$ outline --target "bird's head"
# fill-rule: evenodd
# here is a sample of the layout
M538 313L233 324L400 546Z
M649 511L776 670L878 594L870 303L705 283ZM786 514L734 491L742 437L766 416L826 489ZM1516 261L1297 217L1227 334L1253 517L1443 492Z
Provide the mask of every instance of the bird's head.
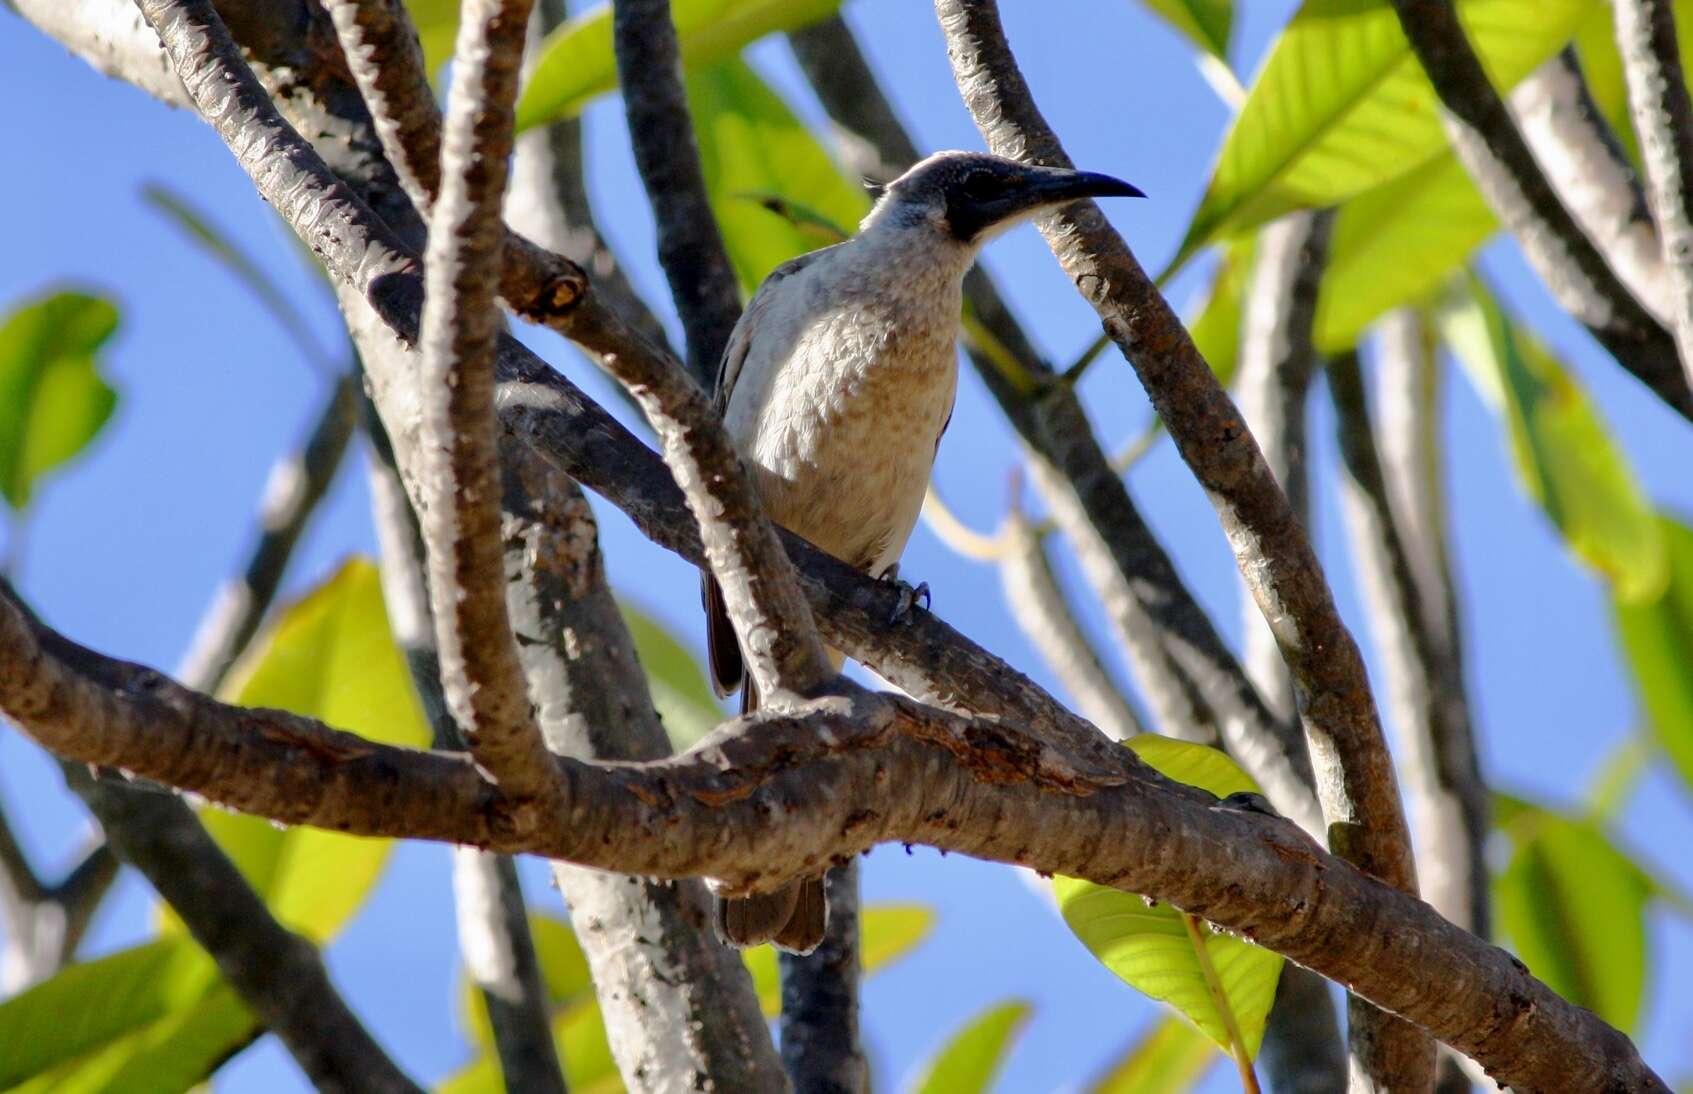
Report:
M1105 174L1023 164L987 153L945 151L930 155L889 184L861 227L928 228L974 249L1000 232L1047 209L1080 199L1110 196L1145 197L1138 188Z

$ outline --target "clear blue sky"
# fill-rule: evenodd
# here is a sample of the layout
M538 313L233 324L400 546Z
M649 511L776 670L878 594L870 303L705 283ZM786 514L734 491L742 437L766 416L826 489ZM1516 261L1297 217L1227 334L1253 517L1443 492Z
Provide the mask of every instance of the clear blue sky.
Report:
M0 178L7 244L0 251L0 306L60 282L93 286L120 299L125 320L108 361L123 402L96 451L47 488L30 527L20 584L47 618L76 641L168 669L177 662L214 589L245 555L256 500L273 456L297 440L324 385L254 303L139 201L142 184L157 180L188 194L255 254L311 316L322 344L339 345L336 315L275 221L209 128L89 69L8 13L0 16L0 130L19 153ZM1553 802L1575 802L1596 765L1629 734L1639 717L1614 646L1602 587L1576 565L1510 476L1497 426L1461 379L1453 384L1445 432L1470 673L1488 774L1501 787ZM940 932L918 954L866 986L866 1033L880 1088L889 1088L973 1012L1003 997L1028 997L1038 1007L1001 1083L1006 1091L1062 1088L1095 1073L1157 1015L1154 1007L1097 965L1029 886L1007 868L890 847L866 860L867 900L922 900L939 910ZM1192 68L1186 46L1132 3L1057 5L1007 2L1006 21L1032 87L1078 164L1129 178L1152 197L1107 210L1151 269L1171 255L1204 184L1227 114ZM422 844L401 848L373 901L328 953L335 978L377 1035L420 1080L438 1081L467 1059L456 1023L456 959L446 850ZM1644 394L1553 308L1509 246L1494 245L1484 264L1589 385L1658 504L1693 514L1693 432ZM940 35L928 7L898 0L854 0L847 11L923 149L980 147L951 82ZM1212 511L1166 443L1132 473L1131 488L1193 587L1232 640L1239 634L1239 582ZM1017 450L995 407L966 369L956 416L935 472L945 497L978 528L997 524ZM903 571L932 585L935 610L972 637L1056 687L1004 610L992 568L957 558L920 527ZM1044 351L1063 361L1088 343L1099 328L1031 228L994 243L987 255ZM664 299L646 206L633 172L616 100L604 99L588 112L594 196L613 241L649 301ZM0 732L0 793L38 861L55 871L86 835L89 822L36 748L13 732ZM1644 1052L1667 1078L1693 1072L1693 933L1686 921L1655 915ZM699 647L695 571L643 541L610 506L598 506L614 584ZM1661 772L1646 778L1623 817L1622 838L1661 873L1693 890L1693 795ZM343 476L296 558L288 588L308 588L348 553L374 551L362 466ZM1340 529L1329 415L1320 398L1314 422L1318 540L1348 620L1369 648ZM1148 421L1147 402L1124 362L1110 353L1090 371L1082 390L1105 441L1114 448ZM220 1090L292 1091L305 1085L287 1055L268 1039L224 1070ZM130 877L98 922L90 950L105 953L150 931L150 890ZM1235 67L1250 73L1291 2L1241 4ZM783 45L764 43L751 58L809 119L819 118ZM594 393L605 391L592 369L548 334L530 341ZM525 870L532 902L557 909L544 870L532 862ZM1086 34L1059 34L1042 16L1082 14ZM1198 285L1188 276L1171 293L1184 306ZM1209 1087L1232 1087L1220 1068Z

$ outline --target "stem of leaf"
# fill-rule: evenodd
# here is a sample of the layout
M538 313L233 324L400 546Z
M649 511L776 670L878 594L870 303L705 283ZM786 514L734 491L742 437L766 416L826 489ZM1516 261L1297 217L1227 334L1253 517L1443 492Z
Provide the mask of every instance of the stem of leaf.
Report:
M1205 944L1206 929L1195 916L1184 913L1182 917L1208 990L1228 1036L1230 1055L1235 1062L1245 1094L1262 1094L1252 1065L1252 1061L1235 1017Z

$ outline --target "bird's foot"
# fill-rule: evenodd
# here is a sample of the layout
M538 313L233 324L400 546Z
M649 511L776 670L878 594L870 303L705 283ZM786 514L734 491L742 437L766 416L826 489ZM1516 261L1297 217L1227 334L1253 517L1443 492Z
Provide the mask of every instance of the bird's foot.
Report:
M898 578L898 565L896 564L882 574L881 580L890 582L895 585L898 595L895 605L887 621L891 625L908 620L919 603L924 610L928 610L931 603L931 594L927 582L921 582L914 586Z

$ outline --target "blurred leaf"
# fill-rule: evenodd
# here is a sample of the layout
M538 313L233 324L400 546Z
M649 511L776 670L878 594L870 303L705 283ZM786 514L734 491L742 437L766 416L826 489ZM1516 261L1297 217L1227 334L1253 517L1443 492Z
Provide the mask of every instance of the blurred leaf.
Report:
M389 631L376 567L366 559L351 559L315 590L284 611L233 670L222 694L226 700L248 706L279 708L321 720L374 741L428 747L430 736L405 663ZM202 809L202 821L285 925L320 943L334 936L361 906L384 868L393 843L303 827L283 831L257 817Z
M517 105L517 130L576 115L593 98L618 86L609 3L566 22L550 35ZM734 57L743 47L767 34L804 27L837 11L842 0L673 0L671 7L684 65L689 69Z
M736 59L693 70L686 83L708 192L732 262L744 288L750 292L780 263L818 247L815 229L798 226L746 195L772 196L807 210L820 220L840 226L856 226L870 206L864 190L848 181L822 146L782 100L750 67Z
M1144 0L1145 5L1201 49L1227 63L1232 21L1232 0Z
M1206 973L1183 914L1174 908L1083 880L1055 876L1053 885L1064 919L1083 944L1110 970L1141 992L1171 1004L1226 1050L1230 1047L1229 1020L1212 996ZM1282 964L1280 955L1198 923L1206 958L1214 970L1249 1057L1257 1055ZM1146 762L1170 778L1202 788L1219 797L1242 791L1258 791L1256 784L1224 753L1201 745L1154 735L1140 735L1125 742Z
M1249 229L1294 209L1331 205L1373 188L1426 162L1446 147L1437 99L1385 0L1306 0L1275 42L1224 142L1210 183L1173 267L1207 244ZM1565 45L1597 0L1459 0L1458 12L1472 43L1496 86L1508 89Z
M1026 1001L1014 1000L994 1005L973 1018L950 1038L924 1067L920 1079L909 1087L916 1094L982 1094L989 1089L1010 1050L1013 1040L1032 1012L1032 1005Z
M1616 594L1629 604L1650 601L1662 592L1669 575L1668 553L1660 526L1620 447L1616 445L1595 407L1567 369L1533 335L1515 325L1484 286L1472 279L1469 293L1443 307L1440 322L1443 337L1456 352L1477 389L1507 423L1511 449L1524 486L1558 528L1573 552L1611 580Z
M1202 1033L1171 1015L1165 1015L1135 1042L1109 1072L1089 1088L1090 1094L1180 1094L1195 1085L1219 1058L1215 1047Z
M624 1089L609 1045L598 1005L590 999L568 1008L553 1019L552 1028L568 1087L572 1094L613 1094ZM506 1094L498 1061L491 1055L484 1055L437 1086L438 1094Z
M862 911L860 926L860 963L864 975L868 976L883 970L916 949L932 932L936 918L933 909L920 905L870 905ZM743 960L752 976L754 989L765 1017L776 1017L780 1012L780 987L777 954L771 946L765 945L742 951Z
M1498 228L1498 221L1455 156L1448 151L1411 172L1345 202L1336 216L1313 332L1319 349L1331 353L1353 348L1370 324L1393 308L1425 300L1437 291Z
M1644 989L1647 956L1645 910L1651 887L1646 873L1620 852L1596 826L1535 808L1517 814L1506 828L1517 848L1509 864L1496 880L1495 891L1501 928L1532 973L1565 998L1587 1008L1624 1031L1631 1031L1638 1020Z
M626 602L620 602L619 607L633 639L639 660L647 676L651 697L673 747L677 752L684 752L725 719L723 713L701 667L692 654L654 617Z
M1217 267L1198 315L1189 326L1190 334L1197 348L1221 383L1228 386L1238 366L1245 298L1252 271L1255 237L1247 235L1232 241L1221 250Z
M99 374L97 356L119 325L119 311L109 299L72 291L62 291L26 300L0 321L0 493L15 511L27 506L37 480L83 451L109 418L116 404L116 393Z
M0 1004L0 1090L50 1071L67 1080L86 1056L193 1007L217 980L217 969L209 956L189 938L175 937L144 944L97 960L70 965L51 978Z
M452 57L458 28L460 6L457 0L405 0L405 5L416 27L425 58L426 71L432 81L438 80L442 69Z
M254 260L237 247L182 195L161 184L151 183L143 187L142 199L159 211L203 250L248 288L294 342L308 362L319 369L328 369L328 357L317 344L305 319Z
M1665 589L1654 599L1633 604L1616 595L1612 597L1614 617L1651 733L1689 788L1693 788L1693 528L1664 516L1660 523L1668 550L1670 577Z
M570 925L562 920L548 915L532 913L529 917L529 926L546 992L549 1011L556 1011L594 999L592 982L587 960ZM461 972L461 1018L469 1041L483 1052L493 1052L494 1044L489 1015L483 995L467 972Z

